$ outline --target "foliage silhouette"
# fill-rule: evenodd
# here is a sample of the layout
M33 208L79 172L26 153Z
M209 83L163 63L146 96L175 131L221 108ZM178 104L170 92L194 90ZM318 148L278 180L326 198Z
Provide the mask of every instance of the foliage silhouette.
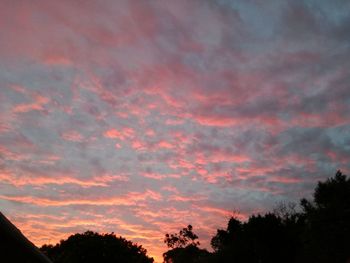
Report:
M218 229L216 235L211 239L212 253L199 247L198 236L193 232L193 228L190 224L177 233L165 235L164 242L169 250L163 254L164 263L268 263L350 263L350 178L338 171L335 176L317 184L311 200L303 199L299 202L301 209L297 209L295 204L281 204L274 210L265 214L251 215L245 223L234 217L229 219L226 229ZM89 231L82 234L76 234L54 246L50 245L45 245L41 248L55 263L106 262L110 263L125 262L146 263L153 262L151 258L147 257L145 249L121 237L117 238L114 234L100 234Z
M297 236L301 229L297 227L298 221L286 220L275 214L271 213L263 215L252 215L247 222L243 223L234 217L230 219L226 230L218 230L216 235L212 239L211 244L215 252L215 262L272 262L294 262L294 259L290 252L296 251L297 243ZM287 231L292 228L298 231Z
M164 262L167 263L198 263L211 262L210 259L211 253L204 249L201 249L194 245L191 244L185 247L179 247L172 249L168 251L163 254Z
M190 263L209 262L209 258L210 254L207 250L198 248L198 246L201 244L197 241L198 237L193 231L193 228L190 224L186 227L179 231L179 233L170 234L166 233L164 240L170 250L169 250L163 254L164 262L169 263Z
M346 260L350 261L350 179L345 175L338 171L334 178L329 179L324 182L319 182L315 190L312 201L302 199L301 202L306 219L305 230L303 237L303 262L313 262L324 263L328 262L341 263L346 262Z
M201 244L197 241L198 237L193 231L192 232L193 228L190 224L186 227L179 231L179 233L169 234L165 234L164 244L165 242L169 248L181 248L185 247L189 245L196 246L200 245Z
M246 222L241 222L238 218L232 217L228 222L226 229L218 229L216 234L210 242L214 252L210 253L201 249L196 245L183 238L185 231L173 235L166 234L165 243L172 249L163 254L164 262L184 263L188 262L205 263L226 263L230 262L237 263L275 263L279 262L290 263L350 263L350 178L338 171L334 177L318 184L314 191L313 200L301 199L300 204L301 210L297 211L295 204L280 204L273 212L269 212L263 215L259 214L250 216Z
M67 240L63 240L58 244L54 245L45 245L40 248L54 263L93 263L97 262L102 263L127 263L131 262L138 263L150 263L154 262L153 258L149 258L146 254L147 251L143 248L121 237L116 237L113 233L109 234L100 234L90 231L88 231L82 234L77 234L70 236Z

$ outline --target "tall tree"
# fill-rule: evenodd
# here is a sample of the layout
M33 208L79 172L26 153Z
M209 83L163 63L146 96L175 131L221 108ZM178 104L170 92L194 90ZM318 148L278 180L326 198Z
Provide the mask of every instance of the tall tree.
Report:
M218 230L216 235L212 239L211 244L214 250L214 262L224 263L228 262L263 263L285 262L294 263L341 263L350 262L350 178L338 171L335 176L323 182L319 182L314 192L312 200L301 199L302 211L297 212L294 205L282 205L272 213L268 213L264 215L254 215L249 217L248 221L243 223L234 218L230 219L226 230Z
M324 182L319 182L314 192L312 201L302 199L301 202L306 218L306 225L303 240L304 249L303 258L304 262L312 262L325 263L330 262L339 263L343 263L350 259L350 179L339 170L334 177L329 179Z

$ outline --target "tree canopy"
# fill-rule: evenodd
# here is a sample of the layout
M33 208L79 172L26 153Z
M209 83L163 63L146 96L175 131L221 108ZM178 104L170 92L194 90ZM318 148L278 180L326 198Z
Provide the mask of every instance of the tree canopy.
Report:
M198 248L198 246L201 244L197 241L198 237L193 231L193 228L190 224L186 227L179 231L179 233L170 234L166 233L164 241L170 249L163 254L164 262L169 263L183 263L181 262L193 263L206 262L210 254L207 250Z
M338 171L334 177L329 179L324 182L319 182L313 194L313 200L302 199L301 203L306 218L304 235L303 236L303 256L306 262L310 262L310 260L321 263L331 262L340 263L350 259L350 179L345 175Z
M95 262L104 263L126 263L130 262L137 263L150 263L154 262L153 258L149 258L146 254L147 252L143 247L133 243L121 237L116 237L114 233L108 234L100 234L90 231L88 231L82 234L77 234L71 235L67 240L61 240L59 244L54 245L45 245L40 248L47 256L51 258L54 263L97 263Z
M226 229L218 229L216 235L210 240L214 253L205 253L195 244L188 244L183 235L187 233L184 229L178 234L166 235L165 241L171 250L164 254L164 261L179 263L195 262L228 263L276 263L280 262L289 263L350 263L350 178L338 171L335 176L317 184L311 200L304 199L300 200L300 209L296 209L296 204L280 204L274 211L263 214L251 215L245 223L234 217L229 219ZM190 229L192 234L192 226Z
M169 234L167 233L165 236L164 243L166 243L169 248L182 248L189 245L196 246L200 245L201 244L197 241L198 237L196 234L194 234L192 225L188 225L188 226L179 231L179 233Z

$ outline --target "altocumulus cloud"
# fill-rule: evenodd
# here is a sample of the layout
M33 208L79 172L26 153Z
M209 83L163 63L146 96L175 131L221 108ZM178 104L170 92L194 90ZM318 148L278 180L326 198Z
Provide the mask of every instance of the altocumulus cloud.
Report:
M0 204L5 213L38 245L56 241L73 233L88 229L105 232L113 231L142 244L160 262L163 249L162 238L165 232L174 231L189 223L195 225L204 246L209 247L209 239L217 227L223 227L232 211L238 211L242 220L250 213L270 209L278 201L296 201L302 196L308 195L317 181L332 175L337 168L349 172L350 144L350 51L349 47L350 3L342 0L266 1L262 4L258 1L110 1L4 1L0 3L0 81Z

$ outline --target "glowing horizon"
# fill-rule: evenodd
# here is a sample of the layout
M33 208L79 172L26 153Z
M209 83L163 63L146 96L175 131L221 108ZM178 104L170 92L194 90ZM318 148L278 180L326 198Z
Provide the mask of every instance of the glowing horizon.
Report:
M317 182L333 175L338 168L349 174L350 166L350 55L349 40L350 4L345 1L267 1L263 2L239 0L192 1L52 1L34 0L29 2L4 0L0 4L0 204L2 212L35 244L54 243L75 233L90 230L104 233L113 232L141 245L158 261L167 249L163 241L164 234L192 224L204 248L210 249L210 239L218 228L224 228L233 211L244 220L250 214L270 210L279 202L298 202L299 198L309 196Z

